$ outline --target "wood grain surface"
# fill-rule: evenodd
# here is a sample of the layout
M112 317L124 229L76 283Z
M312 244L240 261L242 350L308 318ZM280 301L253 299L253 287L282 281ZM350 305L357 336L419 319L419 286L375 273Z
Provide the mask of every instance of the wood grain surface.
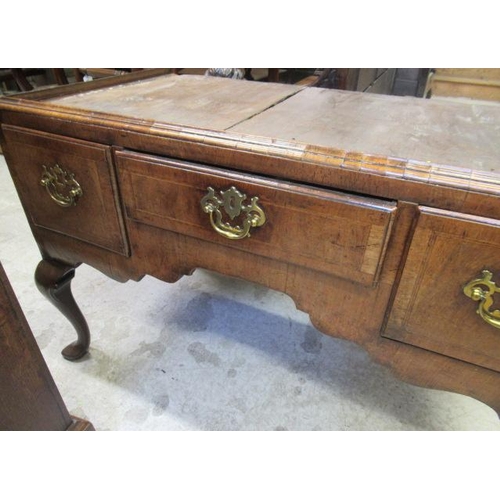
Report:
M389 337L482 366L500 372L500 332L476 314L478 303L465 296L462 289L469 281L480 277L483 269L491 271L500 283L500 224L498 220L474 217L422 207L401 281L385 335Z
M296 141L312 145L420 161L484 171L500 171L500 104L445 102L425 99L335 91L324 89L308 88L265 112L232 128L232 131L255 135L262 135L286 141Z
M117 162L127 216L140 222L213 242L225 246L237 247L253 254L258 254L333 274L369 285L374 284L379 271L392 226L395 204L326 190L314 189L299 185L235 173L191 163L169 160L126 152L116 152ZM256 196L266 215L266 223L260 228L253 229L250 237L235 241L223 237L214 230L209 221L209 217L201 208L200 202L207 193L207 188L212 187L219 194L233 186L250 198Z
M73 140L64 137L13 127L3 126L3 132L10 146L5 153L12 174L16 179L16 185L29 217L35 225L48 228L123 254L128 254L128 244L124 235L123 220L117 199L116 175L110 157L110 148L99 144ZM40 184L44 166L49 168L57 165L73 175L82 188L83 193L74 206L62 207L54 202L44 186Z
M195 75L179 75L173 74L148 80L120 85L103 90L99 90L50 100L55 104L72 108L76 108L144 119L165 123L217 130L224 130L250 117L263 111L277 102L299 91L300 87L289 85L256 82Z
M19 304L2 265L0 263L0 350L2 358L0 365L0 431L52 431L75 430L93 430L93 426L89 422L71 417L57 388Z

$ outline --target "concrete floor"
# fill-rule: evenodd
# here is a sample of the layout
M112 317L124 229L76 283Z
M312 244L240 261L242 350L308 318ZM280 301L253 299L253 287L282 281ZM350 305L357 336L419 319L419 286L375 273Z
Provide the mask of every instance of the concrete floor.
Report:
M140 282L117 283L84 264L80 267L73 282L74 295L87 318L93 337L90 356L72 364L61 357L60 350L75 338L71 326L38 292L33 281L33 273L40 257L4 161L0 154L0 258L55 381L71 414L90 420L99 430L500 430L500 423L495 412L482 403L461 395L415 387L395 379L387 369L372 362L363 349L349 342L324 336L311 326L307 315L297 310L290 297L261 287L200 270L172 285L147 277Z

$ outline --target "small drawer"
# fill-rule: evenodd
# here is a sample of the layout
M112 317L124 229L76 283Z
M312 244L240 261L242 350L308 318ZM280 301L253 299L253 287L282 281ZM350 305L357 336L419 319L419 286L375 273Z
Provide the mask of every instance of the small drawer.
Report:
M366 285L374 285L381 267L396 208L394 203L354 196L205 166L126 151L116 151L116 158L122 194L127 216L135 221L221 245L221 253L227 246L342 277ZM251 208L253 198L257 206ZM200 253L204 246L200 240Z
M125 234L123 221L118 202L116 176L111 159L110 148L106 146L35 131L4 125L2 129L6 146L6 158L22 202L28 217L33 225L70 236L124 255L129 254Z
M421 207L419 217L384 336L500 372L500 313L494 311L500 309L500 221L435 209ZM470 298L475 293L478 299L482 291L491 298L491 304L481 308L482 300ZM492 274L490 281L498 286L498 294L494 290L495 286L486 284L483 279L483 271L488 271ZM464 288L469 285L466 294ZM480 288L476 293L473 288Z

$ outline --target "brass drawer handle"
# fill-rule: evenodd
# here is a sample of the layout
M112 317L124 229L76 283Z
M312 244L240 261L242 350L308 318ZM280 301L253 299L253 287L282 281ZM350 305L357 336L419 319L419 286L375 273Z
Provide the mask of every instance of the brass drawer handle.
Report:
M42 165L43 171L40 184L45 187L50 196L54 202L63 207L69 207L75 205L78 199L83 195L83 191L81 187L74 177L74 174L66 171L56 164L55 166L49 167Z
M500 329L500 310L496 310L490 311L490 308L493 304L493 296L496 292L500 293L500 288L492 280L493 274L487 270L482 270L482 277L473 280L466 284L463 290L466 296L475 301L479 301L477 312L481 317L485 321L492 326Z
M202 198L201 203L202 210L210 216L210 221L212 226L218 234L230 239L241 239L246 237L250 237L250 232L251 228L262 226L266 221L266 217L262 209L257 205L258 197L251 197L250 204L244 205L243 203L247 197L247 195L240 193L234 186L227 190L220 192L222 199L216 195L215 191L212 187L208 187L208 193ZM233 220L243 214L244 218L241 225L232 226L229 222L224 222L222 210Z

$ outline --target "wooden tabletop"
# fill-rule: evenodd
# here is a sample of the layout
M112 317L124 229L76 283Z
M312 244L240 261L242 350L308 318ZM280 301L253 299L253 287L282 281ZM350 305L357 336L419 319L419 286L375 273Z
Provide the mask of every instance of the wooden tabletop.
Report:
M230 79L206 76L169 74L161 77L139 81L49 100L59 105L149 120L158 122L204 129L225 130L238 123L260 113L271 106L301 90L300 87L270 83L266 84L243 80L236 81Z
M479 101L462 102L381 95L226 79L193 75L178 76L172 74L48 100L61 106L111 114L173 125L238 133L301 144L452 166L488 172L500 172L500 104Z
M281 140L296 141L309 144L371 154L388 156L487 171L500 171L500 104L474 101L464 102L380 95L312 88L308 88L263 113L235 126L232 130L247 134L271 136Z

